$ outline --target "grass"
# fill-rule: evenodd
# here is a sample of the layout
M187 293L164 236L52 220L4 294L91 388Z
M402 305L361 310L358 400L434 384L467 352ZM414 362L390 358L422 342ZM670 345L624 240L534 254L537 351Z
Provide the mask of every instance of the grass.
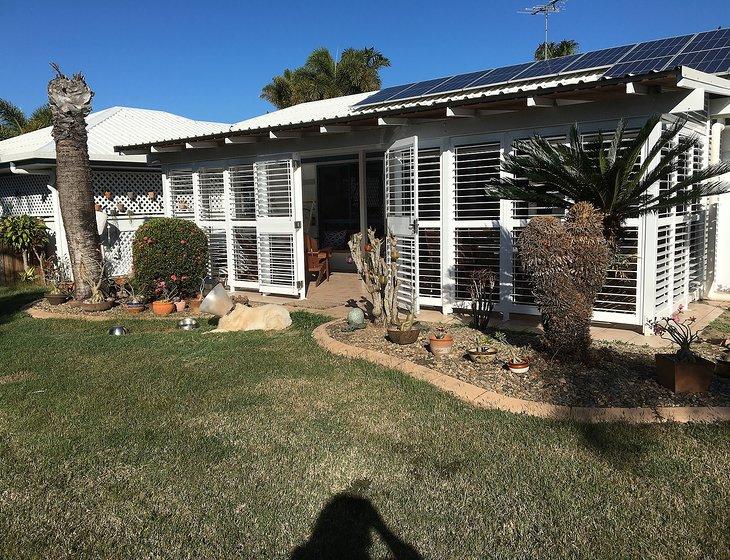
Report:
M728 425L593 426L553 422L472 408L426 384L367 363L328 355L312 342L311 331L322 319L305 313L294 313L294 327L284 332L211 335L173 330L173 321L125 320L132 334L119 338L106 335L109 324L69 320L34 320L17 312L19 306L38 294L0 290L0 558L460 558L729 558L727 526L730 498L730 430Z
M703 331L702 335L706 338L730 338L730 309L726 309L722 314L722 315L709 324Z

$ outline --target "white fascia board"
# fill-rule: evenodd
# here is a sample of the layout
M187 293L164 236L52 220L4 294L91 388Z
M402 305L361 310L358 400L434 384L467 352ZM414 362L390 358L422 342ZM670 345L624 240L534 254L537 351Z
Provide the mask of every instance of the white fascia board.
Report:
M400 118L385 117L381 118L378 118L378 126L401 126L411 124L413 121L410 119L404 118Z
M554 99L545 97L537 96L526 97L526 103L528 107L556 107L556 102Z
M695 111L703 111L705 106L705 90L701 89L692 89L687 95L672 108L670 109L669 113L679 113Z
M689 89L702 89L710 93L722 95L730 95L730 80L682 66L678 74L677 86Z

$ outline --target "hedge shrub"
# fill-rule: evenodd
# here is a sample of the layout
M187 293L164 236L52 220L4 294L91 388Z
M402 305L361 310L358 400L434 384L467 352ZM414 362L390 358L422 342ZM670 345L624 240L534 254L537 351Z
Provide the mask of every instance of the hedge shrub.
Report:
M191 297L199 291L201 279L207 275L208 255L208 243L206 234L192 222L175 218L153 218L137 229L133 244L133 269L135 282L148 296L152 295L157 279L164 279L167 283L177 286L179 293L182 297Z

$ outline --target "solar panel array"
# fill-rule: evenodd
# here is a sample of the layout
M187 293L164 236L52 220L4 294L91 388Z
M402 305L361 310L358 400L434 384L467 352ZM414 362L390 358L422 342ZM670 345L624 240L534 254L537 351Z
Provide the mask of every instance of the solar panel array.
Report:
M683 66L710 73L730 72L730 29L719 29L711 31L603 49L585 53L485 70L386 88L359 102L356 106L370 105L393 101L418 98L427 95L451 93L487 86L608 67L603 76L609 78L641 74L653 71L660 71Z

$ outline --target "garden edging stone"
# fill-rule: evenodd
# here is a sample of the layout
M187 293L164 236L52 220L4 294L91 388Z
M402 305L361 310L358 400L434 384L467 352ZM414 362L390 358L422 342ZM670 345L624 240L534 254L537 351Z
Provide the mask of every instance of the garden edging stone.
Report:
M658 407L654 408L640 407L633 408L611 407L573 407L526 400L497 393L447 375L430 368L416 364L408 360L401 360L375 350L358 348L333 339L327 332L327 328L341 320L334 320L319 326L313 330L313 337L319 346L332 353L352 358L361 358L385 367L397 370L412 377L423 380L477 407L502 410L508 412L555 420L571 420L588 423L617 422L640 424L671 422L683 423L698 422L704 423L730 421L730 407Z

